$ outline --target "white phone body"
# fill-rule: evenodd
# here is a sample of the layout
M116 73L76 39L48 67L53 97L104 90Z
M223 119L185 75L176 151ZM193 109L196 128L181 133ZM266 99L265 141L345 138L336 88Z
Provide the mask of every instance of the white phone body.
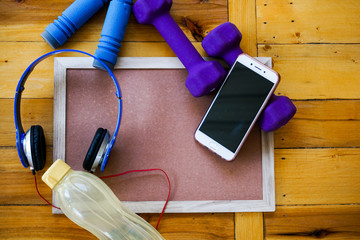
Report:
M230 161L234 159L242 146L263 109L280 81L280 77L278 73L251 57L245 54L240 54L230 70L227 76L210 106L195 132L195 138L198 142L217 154L225 160Z

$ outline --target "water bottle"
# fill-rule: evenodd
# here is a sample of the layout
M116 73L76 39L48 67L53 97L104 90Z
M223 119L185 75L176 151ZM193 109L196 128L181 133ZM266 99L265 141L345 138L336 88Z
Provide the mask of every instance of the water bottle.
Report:
M99 239L103 240L116 239L135 240L164 239L156 229L139 216L125 207L106 184L102 180L96 176L87 172L77 171L72 170L62 159L57 159L43 175L42 179L55 193L56 202L67 217L78 225L84 228L93 234Z

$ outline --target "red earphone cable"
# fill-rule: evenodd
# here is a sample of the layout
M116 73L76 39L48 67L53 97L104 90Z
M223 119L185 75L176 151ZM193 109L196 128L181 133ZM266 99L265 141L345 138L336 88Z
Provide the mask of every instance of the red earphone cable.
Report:
M120 176L123 175L130 173L139 172L159 171L163 172L165 175L167 179L169 186L169 190L167 198L161 213L159 217L158 221L155 228L158 229L158 227L164 212L169 200L171 191L171 185L170 180L167 174L164 170L160 169L146 169L142 170L133 170L118 174L106 176L101 177L99 178L103 179Z
M35 173L34 176L36 190L39 196L47 203L53 207L57 209L61 210L60 208L55 206L45 199L40 193L38 189L36 175Z
M167 198L161 213L159 217L158 221L155 228L158 229L158 227L164 212L169 200L171 191L171 185L170 180L167 174L164 170L160 169L145 169L143 170L134 170L128 171L121 173L107 176L99 177L102 179L110 178L115 177L121 176L129 173L140 172L159 171L163 172L165 175L167 179L169 186L169 190ZM50 205L55 208L61 210L60 208L55 206L45 199L40 193L38 189L36 175L35 173L34 176L36 190L39 196L49 205Z

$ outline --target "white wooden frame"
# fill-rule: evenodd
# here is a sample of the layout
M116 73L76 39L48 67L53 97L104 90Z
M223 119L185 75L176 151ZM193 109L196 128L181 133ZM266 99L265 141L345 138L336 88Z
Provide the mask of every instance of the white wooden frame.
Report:
M243 200L189 201L170 201L165 211L167 213L213 212L268 212L275 211L275 194L274 171L274 147L273 134L262 132L262 176L263 196L263 200ZM54 63L54 130L53 157L54 161L59 158L65 160L65 146L66 112L66 73L67 69L93 69L93 59L86 57L56 57ZM185 68L178 58L170 57L153 57L149 58L137 57L124 57L118 59L115 69L180 69ZM165 202L163 201L124 201L123 203L131 210L138 213L160 213ZM257 58L257 59L272 68L271 58ZM54 208L52 213L60 213L62 212ZM53 201L56 205L55 195L53 193Z

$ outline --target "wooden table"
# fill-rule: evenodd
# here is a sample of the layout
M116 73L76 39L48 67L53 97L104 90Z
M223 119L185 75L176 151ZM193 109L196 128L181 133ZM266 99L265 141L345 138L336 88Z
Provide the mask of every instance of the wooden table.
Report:
M360 0L256 0L175 0L171 13L201 54L205 56L200 42L206 34L222 22L231 21L239 27L244 36L241 45L244 51L253 56L268 56L273 58L275 69L282 75L282 81L275 94L289 96L298 108L297 114L290 123L275 132L276 213L175 214L164 214L159 230L166 239L309 239L317 238L336 239L360 239L360 68ZM36 193L32 174L20 164L15 145L13 110L14 91L19 78L27 65L40 55L52 50L39 36L47 25L52 22L73 0L1 0L0 7L0 158L0 239L96 239L93 235L75 225L64 216L53 216L50 209ZM51 164L53 117L53 58L38 66L27 85L22 104L22 118L25 130L36 123L44 126L48 147L47 167ZM120 52L120 56L165 57L176 56L152 26L139 26L132 16ZM104 8L78 31L63 47L95 52L106 12ZM47 199L51 199L51 190L39 180L39 189ZM159 214L141 214L145 219L154 225Z

